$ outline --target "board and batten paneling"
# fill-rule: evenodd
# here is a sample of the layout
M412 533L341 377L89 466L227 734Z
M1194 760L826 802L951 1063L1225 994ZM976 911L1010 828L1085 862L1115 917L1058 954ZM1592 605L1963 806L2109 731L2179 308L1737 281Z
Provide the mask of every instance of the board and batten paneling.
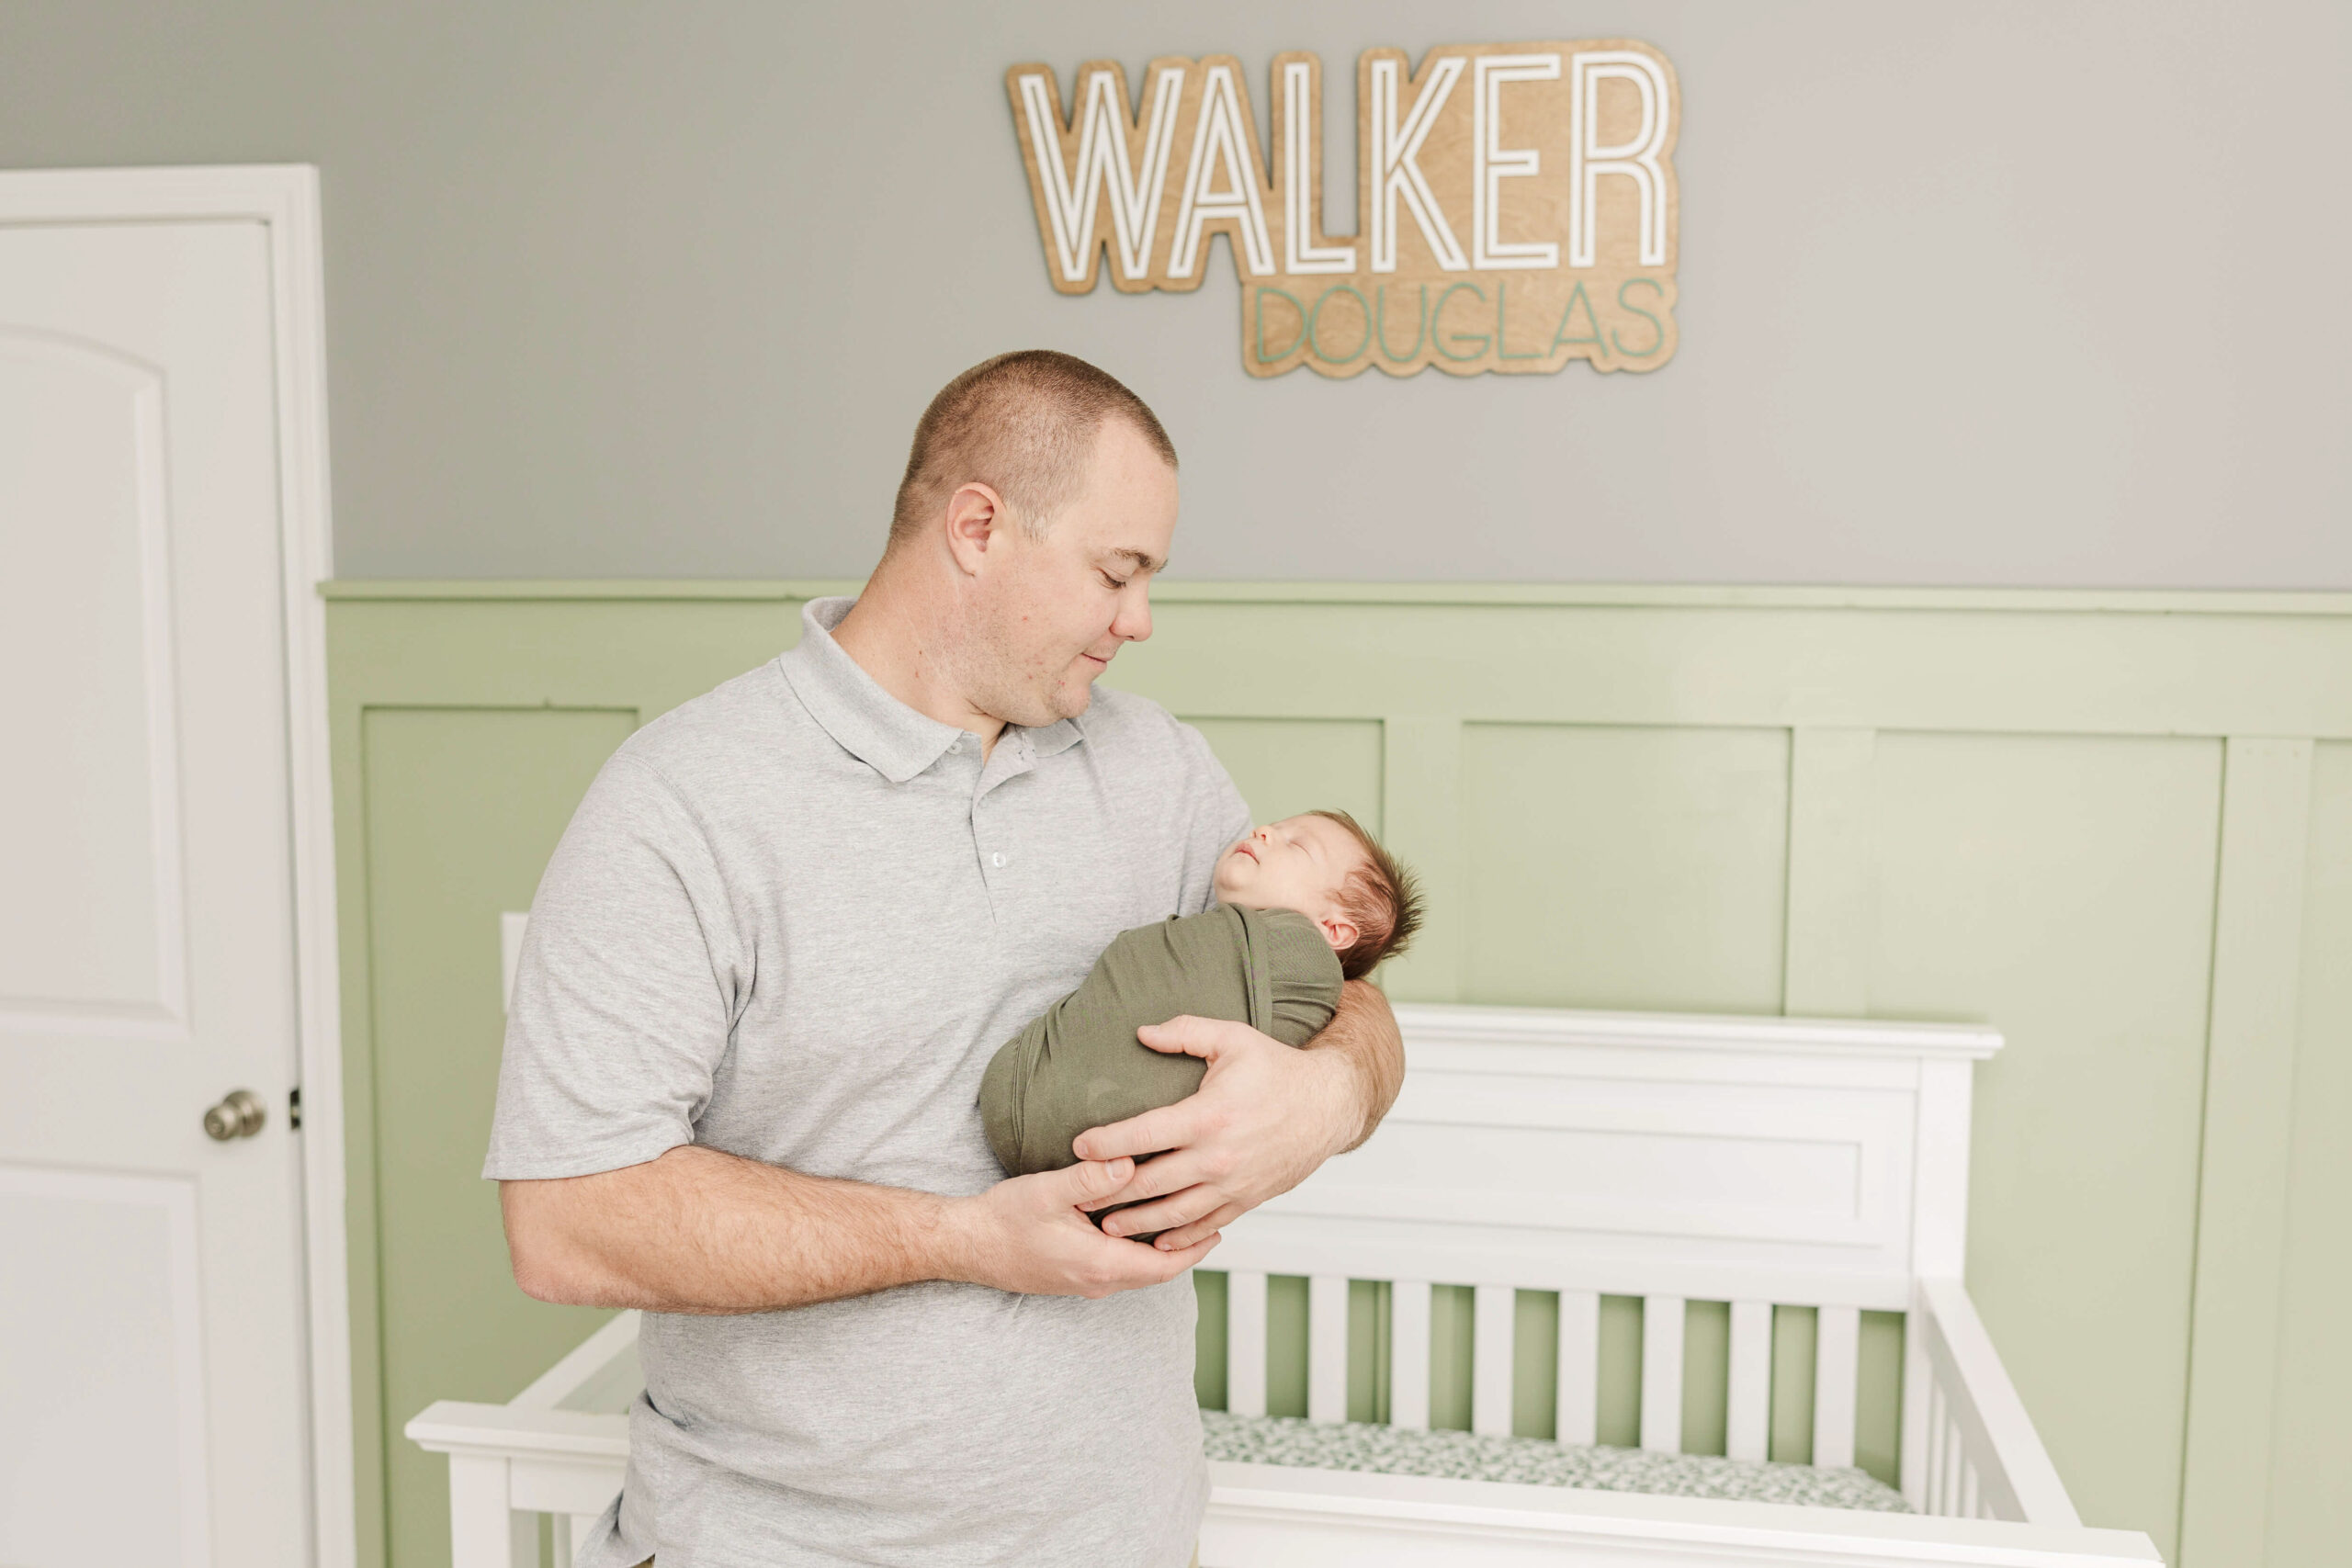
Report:
M2316 596L1162 584L1153 639L1123 651L1109 678L1199 723L1261 818L1337 805L1374 826L1423 874L1433 913L1424 939L1384 975L1400 999L1989 1020L2011 1043L1978 1077L1970 1285L2086 1520L2145 1529L2189 1568L2319 1568L2352 1526L2336 1479L2352 1461L2352 1370L2338 1326L2352 1227L2352 598ZM371 1562L402 1568L445 1562L439 1479L385 1436L432 1396L507 1397L592 1320L524 1300L506 1276L492 1195L476 1179L498 1049L498 913L519 908L594 765L628 728L790 645L813 583L341 583L329 588L351 1114L355 1327ZM1811 1314L1786 1308L1773 1324L1772 1456L1802 1460L1810 1446ZM1602 1440L1634 1441L1629 1396L1641 1359L1641 1303L1600 1302L1598 1423ZM1873 1314L1863 1322L1860 1459L1891 1471L1900 1323ZM1442 1286L1430 1301L1432 1419L1467 1426L1472 1302ZM1304 1408L1305 1282L1277 1281L1268 1303L1269 1404ZM1351 1290L1350 1414L1385 1411L1374 1346L1394 1330L1385 1291ZM1513 1428L1548 1435L1550 1366L1533 1353L1517 1369ZM1724 1352L1721 1308L1698 1304L1686 1328L1687 1389ZM1686 1446L1720 1447L1724 1415L1701 1398L1682 1412ZM1522 1292L1520 1344L1548 1343L1557 1301ZM1221 1340L1222 1281L1204 1276L1204 1339Z
M2269 1436L2267 1488L2247 1481L2248 1508L2261 1506L2270 1563L2299 1567L2342 1560L2352 1536L2352 1453L2346 1450L2352 1407L2352 1337L2346 1334L2344 1303L2352 1300L2352 743L2317 745L2312 763L2296 1048L2293 1056L2283 1271L2279 1278L2275 1416Z
M2197 1248L2197 1179L2222 759L2219 742L2190 739L1881 733L1870 780L1875 897L1869 982L1871 1009L1903 1017L1975 1013L1999 1023L2009 1045L1976 1071L1968 1284L2064 1479L2091 1507L2124 1506L2147 1519L2165 1507L2182 1450L2192 1267Z
M1638 1010L1771 1013L1781 1010L1787 855L1789 739L1785 729L1471 723L1463 727L1459 989L1464 998L1495 1003Z
M382 1393L388 1411L413 1413L455 1386L503 1400L517 1366L549 1364L601 1324L605 1313L536 1303L514 1289L450 1291L449 1280L495 1281L508 1268L495 1187L481 1179L499 1066L497 1019L503 1015L499 945L482 941L481 910L525 908L570 813L602 763L638 722L634 710L401 707L368 711L362 728L374 1043L369 1086L377 1134L376 1202ZM447 1551L446 1461L397 1439L386 1449L391 1508L386 1520L392 1560L404 1564Z

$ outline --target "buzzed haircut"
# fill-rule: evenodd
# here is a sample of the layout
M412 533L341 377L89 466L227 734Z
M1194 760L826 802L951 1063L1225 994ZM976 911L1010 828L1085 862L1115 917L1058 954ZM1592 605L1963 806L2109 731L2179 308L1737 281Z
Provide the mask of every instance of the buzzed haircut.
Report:
M1327 809L1310 813L1338 824L1351 834L1365 853L1365 863L1350 871L1334 899L1358 930L1356 942L1338 953L1345 979L1358 979L1369 974L1381 961L1404 951L1423 921L1423 899L1416 877L1346 811Z
M983 482L1000 493L1031 538L1043 537L1054 514L1078 489L1105 420L1120 418L1135 428L1172 469L1179 461L1172 443L1149 406L1116 378L1078 357L1055 351L1034 349L999 355L956 376L933 399L916 426L907 467L897 494L888 548L921 535L947 496L966 483Z

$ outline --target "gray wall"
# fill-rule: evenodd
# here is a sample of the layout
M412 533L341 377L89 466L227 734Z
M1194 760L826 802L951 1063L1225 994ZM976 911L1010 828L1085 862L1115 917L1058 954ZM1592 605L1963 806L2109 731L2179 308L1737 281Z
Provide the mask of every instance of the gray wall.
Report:
M1186 457L1177 571L1201 577L2352 588L2352 292L2346 289L2352 10L2336 1L1970 4L1206 0L1182 6L1016 0L989 6L120 4L119 0L11 0L0 12L0 165L310 161L324 173L339 570L348 576L785 576L859 574L876 553L909 428L930 391L965 364L1010 345L1057 345L1112 367L1158 406ZM1257 80L1278 48L1318 49L1331 75L1332 227L1352 229L1352 58L1362 47L1617 34L1644 36L1675 60L1684 86L1680 354L1655 376L1250 380L1239 365L1237 288L1222 254L1199 296L1059 298L1047 287L1000 75L1011 62L1232 51Z

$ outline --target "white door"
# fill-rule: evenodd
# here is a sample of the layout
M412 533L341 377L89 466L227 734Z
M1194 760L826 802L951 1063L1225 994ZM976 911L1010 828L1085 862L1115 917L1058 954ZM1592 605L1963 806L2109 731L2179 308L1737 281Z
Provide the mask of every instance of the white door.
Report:
M24 222L0 215L0 1563L11 1568L292 1567L310 1561L302 1140L288 1123L298 1058L276 347L269 227L254 220ZM251 1135L209 1136L205 1112L236 1089L252 1093L262 1119Z

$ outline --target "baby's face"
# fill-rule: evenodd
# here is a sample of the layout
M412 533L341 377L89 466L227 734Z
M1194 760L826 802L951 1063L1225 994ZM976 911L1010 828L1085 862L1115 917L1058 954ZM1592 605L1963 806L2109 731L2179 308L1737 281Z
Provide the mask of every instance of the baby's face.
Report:
M1304 814L1255 829L1223 854L1214 873L1215 888L1222 902L1248 908L1292 909L1316 920L1337 947L1353 942L1353 928L1346 925L1343 935L1334 935L1333 924L1345 924L1336 898L1348 874L1367 861L1363 847L1346 829L1326 818Z

